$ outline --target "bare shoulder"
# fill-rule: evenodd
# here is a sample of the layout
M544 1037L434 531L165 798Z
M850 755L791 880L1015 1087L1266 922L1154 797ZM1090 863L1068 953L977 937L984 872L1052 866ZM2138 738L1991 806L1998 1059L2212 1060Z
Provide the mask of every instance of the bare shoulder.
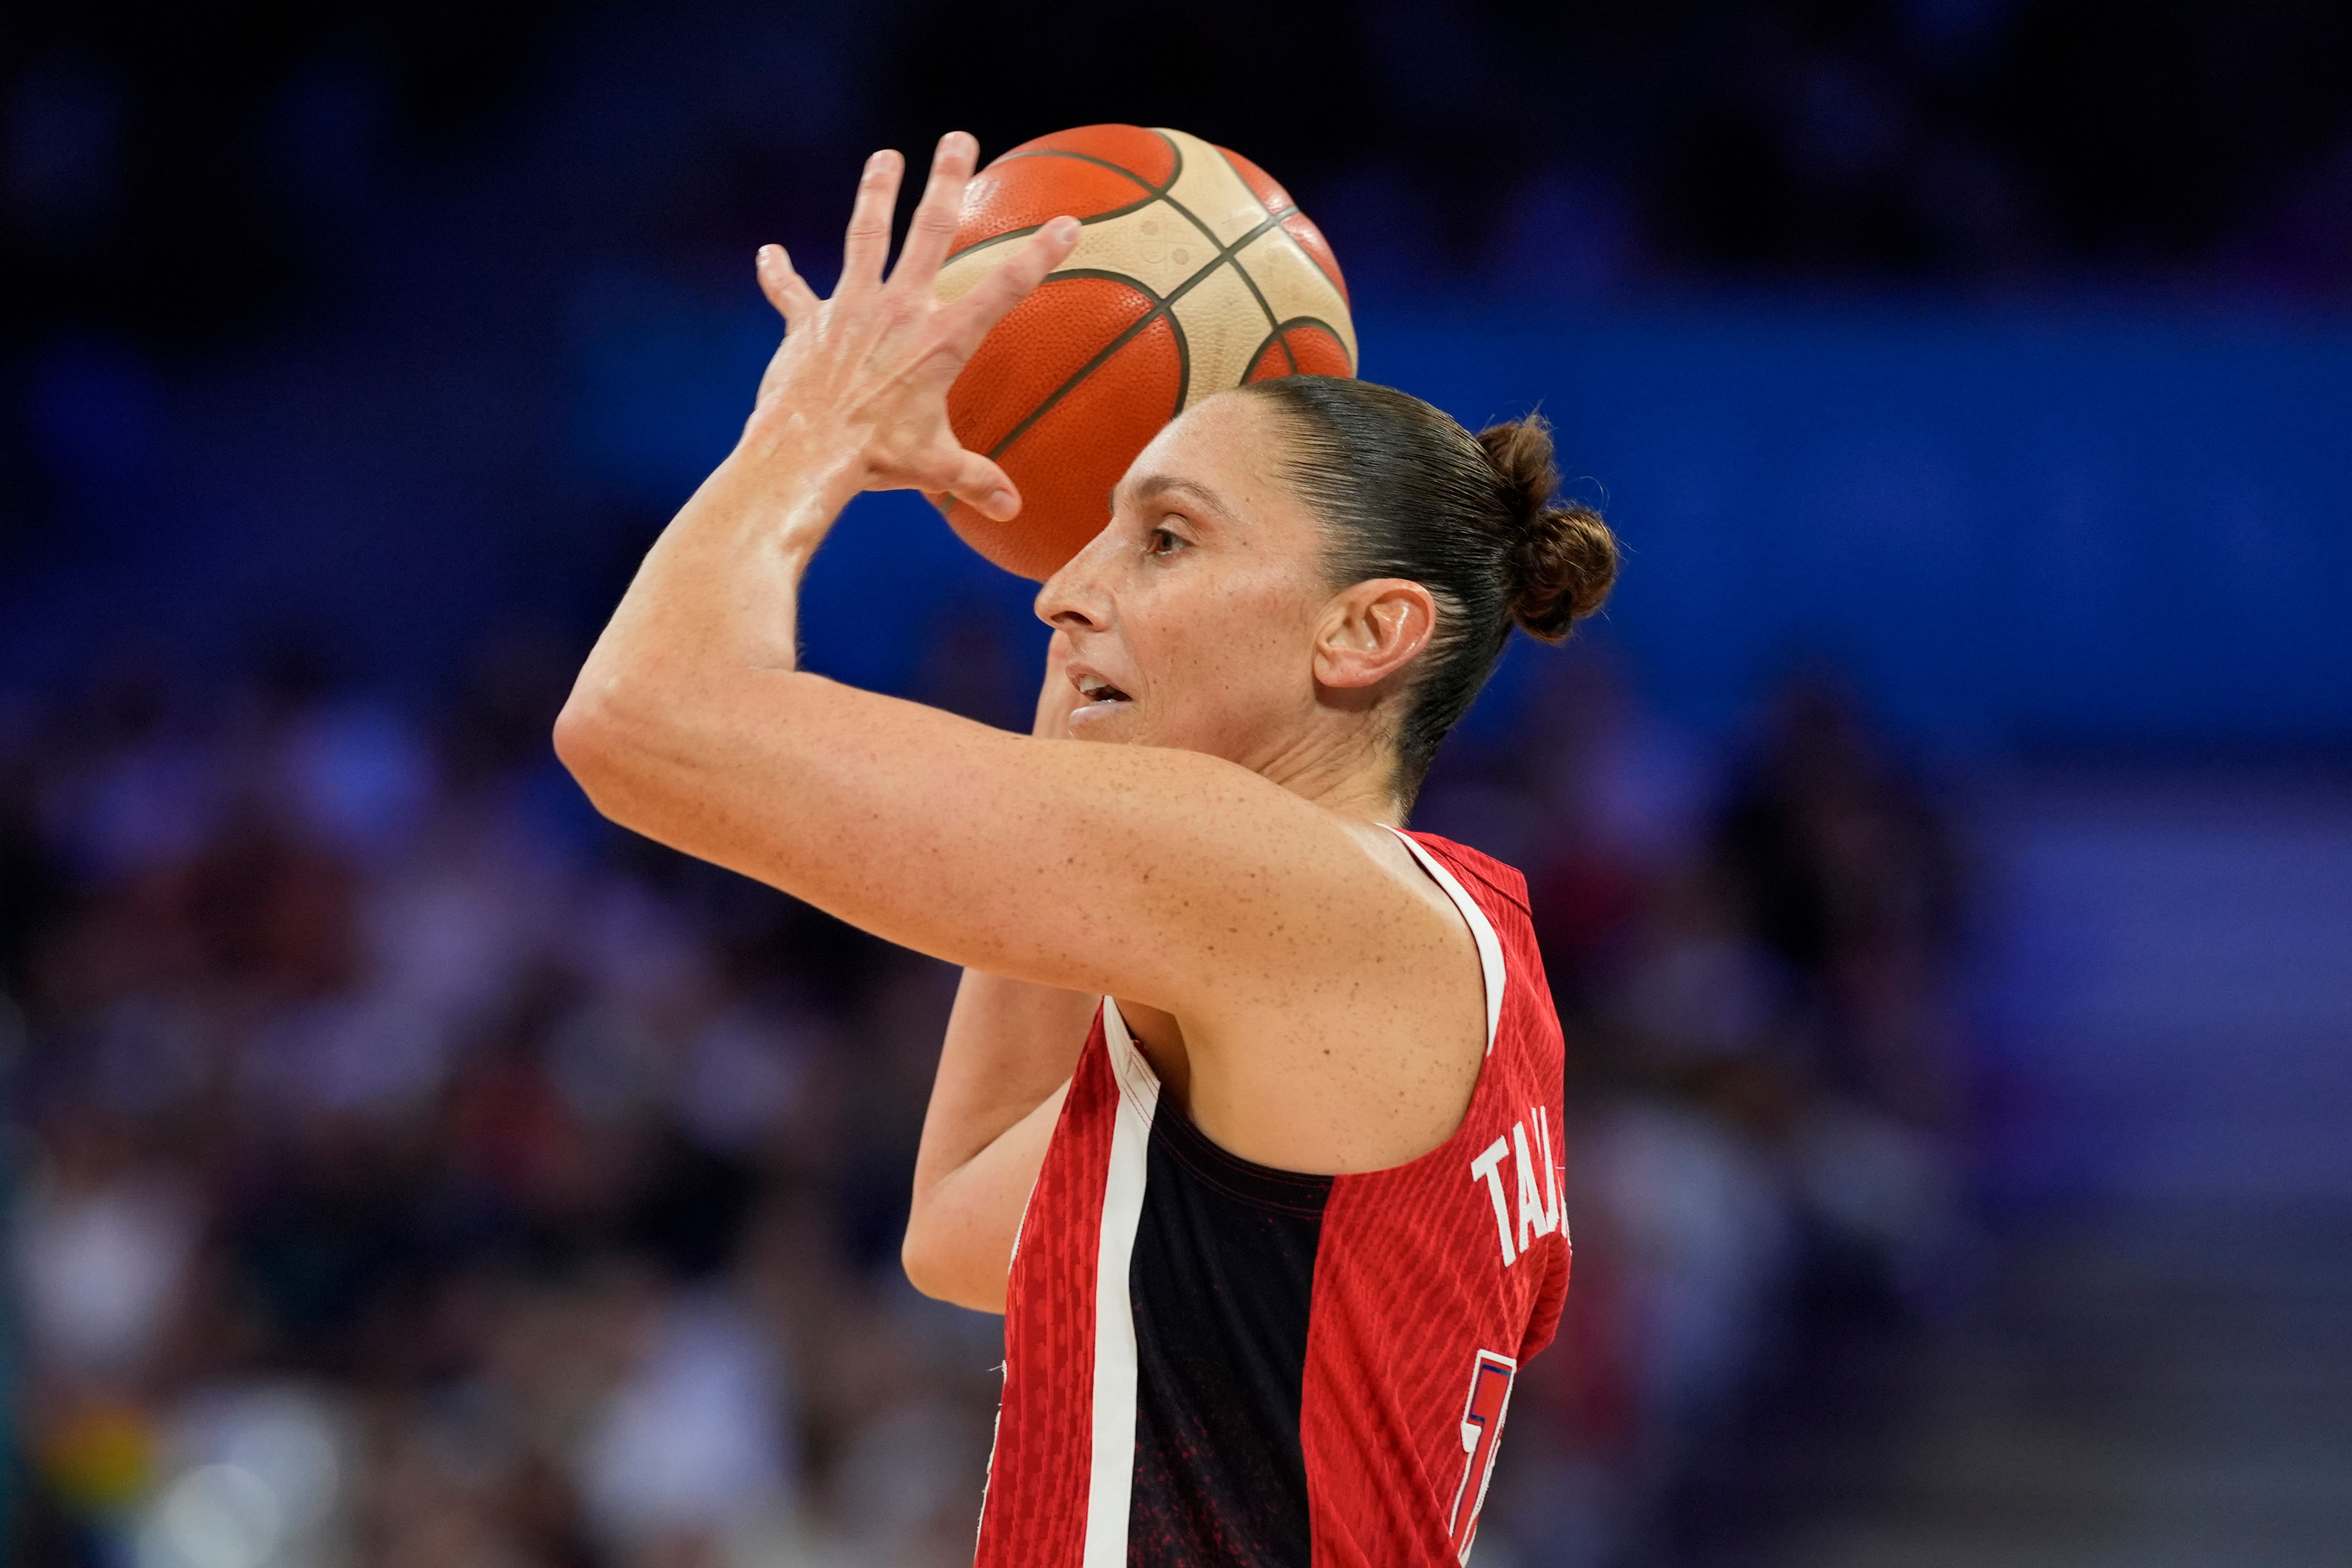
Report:
M1341 959L1302 966L1276 993L1247 996L1207 1019L1186 1022L1188 1109L1207 1136L1239 1156L1279 1168L1332 1173L1374 1170L1405 1163L1442 1145L1458 1126L1476 1084L1486 1046L1486 992L1478 948L1462 913L1397 834L1377 824L1333 820L1337 830L1325 844L1361 857L1351 896L1304 913L1318 926L1310 947Z

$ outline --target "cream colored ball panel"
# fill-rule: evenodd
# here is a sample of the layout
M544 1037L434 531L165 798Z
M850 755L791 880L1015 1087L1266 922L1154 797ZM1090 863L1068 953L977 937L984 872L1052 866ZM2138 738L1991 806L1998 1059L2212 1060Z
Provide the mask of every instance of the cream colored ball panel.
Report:
M1075 272L1106 272L1133 278L1163 298L1214 262L1218 252L1198 228L1164 203L1155 203L1132 212L1085 225L1072 254L1051 277ZM1013 253L1014 242L986 245L963 253L944 265L935 283L935 295L949 304L961 298Z
M1214 145L1182 131L1162 130L1181 154L1181 167L1168 193L1215 233L1221 245L1232 245L1263 224L1269 215L1266 209Z
M985 245L965 252L945 263L935 278L934 294L940 302L950 304L962 298L982 278L1013 253L1014 243Z
M1358 346L1347 301L1322 269L1285 233L1277 228L1237 253L1236 263L1246 268L1278 320L1286 321L1300 317L1311 317L1328 324L1345 345L1351 367L1358 362Z
M1198 229L1163 202L1155 202L1132 212L1085 225L1074 252L1056 272L1105 271L1134 278L1163 298L1215 260L1219 251Z
M1230 267L1222 267L1171 307L1171 313L1185 337L1189 371L1184 406L1239 385L1251 366L1253 356L1271 331L1265 314L1242 277Z

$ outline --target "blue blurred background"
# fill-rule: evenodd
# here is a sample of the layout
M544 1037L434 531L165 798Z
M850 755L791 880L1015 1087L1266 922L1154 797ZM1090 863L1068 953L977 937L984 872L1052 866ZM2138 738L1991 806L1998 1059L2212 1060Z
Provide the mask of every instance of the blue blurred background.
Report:
M2352 13L2315 0L1925 0L1532 7L1199 2L1177 11L722 3L162 8L91 2L0 16L0 1042L7 1105L6 1561L110 1568L936 1563L968 1560L996 1391L997 1323L914 1297L894 1256L950 973L602 825L552 761L546 733L573 668L659 524L729 445L776 332L748 262L772 238L823 275L863 152L969 128L989 149L1097 120L1177 125L1239 149L1282 178L1330 237L1353 286L1365 370L1477 423L1540 406L1629 551L1608 617L1564 652L1518 644L1433 775L1417 820L1525 866L1570 1042L1576 1281L1563 1341L1523 1378L1476 1560L1489 1565L2305 1564L2341 1561L2352 1503ZM809 662L835 676L1024 727L1044 642L1024 584L980 563L913 497L867 497L828 541L805 595Z

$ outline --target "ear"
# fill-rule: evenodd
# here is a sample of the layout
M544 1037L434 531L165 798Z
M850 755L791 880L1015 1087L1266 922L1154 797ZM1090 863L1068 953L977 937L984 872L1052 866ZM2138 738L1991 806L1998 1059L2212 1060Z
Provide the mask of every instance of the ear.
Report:
M1373 579L1350 585L1334 596L1326 608L1314 643L1314 675L1318 684L1330 688L1359 689L1375 687L1409 664L1426 644L1434 630L1435 608L1432 595L1421 583L1401 579Z

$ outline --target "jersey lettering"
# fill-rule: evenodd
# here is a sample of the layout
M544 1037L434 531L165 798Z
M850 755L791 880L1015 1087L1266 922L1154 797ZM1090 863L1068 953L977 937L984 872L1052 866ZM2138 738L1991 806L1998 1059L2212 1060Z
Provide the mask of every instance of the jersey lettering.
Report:
M1514 1358L1483 1349L1476 1353L1468 1396L1460 1427L1465 1463L1449 1519L1450 1541L1456 1561L1466 1564L1489 1484L1517 1364Z
M1547 1186L1550 1228L1559 1231L1564 1242L1570 1239L1566 1217L1562 1208L1560 1194L1561 1169L1554 1152L1549 1133L1548 1108L1539 1105L1531 1108Z
M1514 1123L1508 1136L1500 1136L1470 1164L1472 1184L1485 1183L1493 1209L1503 1265L1508 1268L1530 1249L1535 1239L1558 1231L1566 1239L1565 1219L1561 1209L1559 1171L1554 1160L1546 1107L1530 1106L1528 1116ZM1511 1204L1505 1192L1501 1166L1505 1159L1512 1158L1516 1186L1516 1236Z
M1412 849L1476 936L1489 1051L1458 1134L1433 1157L1382 1170L1318 1176L1266 1168L1213 1145L1161 1086L1109 1001L1092 1023L1020 1218L1006 1283L1004 1396L987 1477L975 1568L1085 1568L1089 1562L1217 1563L1344 1555L1365 1542L1410 1545L1415 1568L1466 1568L1475 1561L1518 1364L1556 1338L1570 1271L1560 1105L1562 1048L1518 874L1471 852L1412 838Z
M1515 1261L1517 1254L1512 1239L1511 1224L1499 1171L1500 1162L1511 1154L1507 1139L1499 1137L1471 1163L1471 1178L1474 1184L1484 1179L1491 1198L1503 1262L1507 1267Z
M1517 1197L1517 1249L1523 1253L1528 1250L1533 1239L1550 1233L1557 1217L1548 1216L1528 1145L1525 1121L1515 1124L1511 1132L1515 1148Z

